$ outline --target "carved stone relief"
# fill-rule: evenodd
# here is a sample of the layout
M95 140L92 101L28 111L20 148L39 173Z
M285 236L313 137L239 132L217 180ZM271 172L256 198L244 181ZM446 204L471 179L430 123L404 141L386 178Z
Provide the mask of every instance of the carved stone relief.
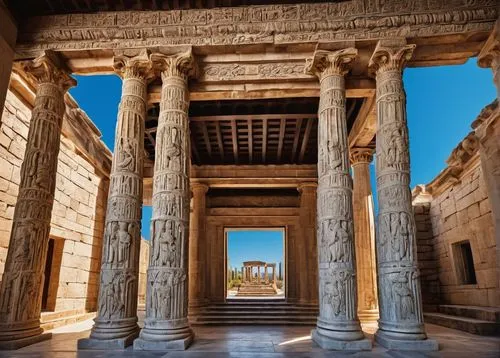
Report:
M64 96L67 90L77 82L69 75L64 65L54 52L48 52L31 62L22 63L24 70L32 77L37 85L36 96L27 141L25 156L21 169L19 192L14 214L8 254L0 294L0 346L11 344L19 339L35 336L41 334L40 321L41 304L46 256L49 237L51 216L54 196L60 139L63 116L65 109Z

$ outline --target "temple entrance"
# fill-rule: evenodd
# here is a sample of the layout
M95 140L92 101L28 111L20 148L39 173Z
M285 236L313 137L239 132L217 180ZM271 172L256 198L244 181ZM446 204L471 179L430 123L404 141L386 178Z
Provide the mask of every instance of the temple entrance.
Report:
M276 300L285 299L285 228L225 228L226 252L226 278L225 282L226 300Z

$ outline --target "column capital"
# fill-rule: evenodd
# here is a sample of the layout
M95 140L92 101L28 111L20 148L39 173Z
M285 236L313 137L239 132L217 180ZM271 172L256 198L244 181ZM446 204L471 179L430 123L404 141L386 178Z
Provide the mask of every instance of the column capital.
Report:
M304 183L300 183L297 187L297 190L301 193L308 191L310 192L312 191L316 191L318 186L318 184L314 182L302 182Z
M484 68L492 68L493 70L497 69L500 65L500 20L497 20L494 28L480 52L478 56L478 66Z
M305 73L317 76L320 80L325 77L333 75L344 75L350 70L350 64L354 61L358 54L358 50L352 47L334 51L322 50L316 49L316 50L312 58L306 59Z
M361 163L368 163L366 164L372 163L374 150L370 148L353 148L350 153L350 160L352 165L355 165Z
M170 77L180 77L186 80L192 77L196 77L198 71L191 47L187 51L180 53L168 54L161 52L156 52L151 55L151 58L154 64L155 70L161 72L162 79Z
M116 73L123 79L134 78L149 81L154 78L154 74L149 52L147 49L137 51L116 51L113 60L113 67Z
M209 189L209 185L204 183L198 182L193 182L195 183L191 183L191 191L193 192L193 196L195 193L199 193L206 194Z
M71 72L66 64L56 52L50 50L46 50L43 55L40 56L31 61L22 62L22 68L37 84L50 83L57 85L64 92L70 88L76 86L76 81L70 74Z
M393 40L380 40L377 44L375 49L369 61L369 73L372 75L387 71L402 71L406 64L411 58L416 45L414 44L406 44L406 39L395 39Z

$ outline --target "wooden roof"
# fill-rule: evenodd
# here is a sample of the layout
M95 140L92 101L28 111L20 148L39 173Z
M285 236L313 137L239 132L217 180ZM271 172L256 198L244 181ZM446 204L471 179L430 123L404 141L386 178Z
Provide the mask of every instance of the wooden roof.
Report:
M191 156L193 164L201 165L242 164L317 164L317 122L318 98L286 98L288 99L256 100L191 102L190 108ZM158 104L149 111L146 123L145 148L151 161L155 159L155 143L159 109ZM348 129L350 129L363 103L363 99L347 98Z

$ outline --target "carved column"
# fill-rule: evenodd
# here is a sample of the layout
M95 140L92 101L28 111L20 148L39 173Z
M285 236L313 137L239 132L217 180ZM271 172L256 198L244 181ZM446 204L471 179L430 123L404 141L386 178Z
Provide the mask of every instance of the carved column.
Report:
M200 183L194 183L191 187L193 195L193 205L189 237L189 307L198 307L206 304L205 289L206 280L204 278L203 273L206 268L206 264L205 260L206 254L206 244L205 240L206 222L206 194L209 188L206 184Z
M316 252L317 248L316 239L316 211L317 199L316 197L317 183L301 183L297 188L300 193L300 217L299 217L302 234L300 240L301 240L300 249L298 253L300 262L299 280L299 293L298 302L304 304L312 304L317 303L318 299L317 292L318 292L317 273L317 256Z
M123 79L121 100L119 108L111 173L104 234L97 316L89 338L78 341L78 349L122 349L131 344L139 332L137 312L138 279L143 191L144 132L147 109L147 82L152 76L152 65L146 52L142 52L136 56L118 55L114 58L114 69Z
M153 189L153 207L151 227L151 247L147 280L146 318L139 337L134 343L134 349L147 350L182 350L187 348L194 338L188 320L188 247L190 191L189 180L190 158L190 142L188 116L189 101L188 78L193 72L194 60L190 51L182 54L168 56L161 54L152 54L156 67L161 71L162 89L155 150L156 154L154 166Z
M51 334L43 334L40 325L40 317L45 265L54 197L62 121L65 110L64 96L67 90L77 83L70 75L55 53L47 51L44 55L31 62L23 63L22 67L37 83L36 96L31 118L24 159L22 164L18 198L15 208L7 258L0 293L0 349L16 349L49 338Z
M496 101L488 106L483 110L478 119L473 124L476 136L479 140L482 171L488 191L488 196L491 206L494 224L496 241L497 273L497 284L496 305L500 307L500 143L500 109L499 105L500 99L500 20L497 20L495 27L478 57L478 63L480 67L492 69L494 80L497 90L497 97Z
M369 165L372 160L373 150L368 148L356 148L351 151L351 160L353 175L353 197L354 219L355 247L356 257L361 259L356 260L356 264L358 295L358 315L361 322L372 322L378 320L378 307L376 273L375 244L373 203L370 179L370 174Z
M377 254L380 317L378 330L375 337L377 342L387 348L421 350L437 350L436 341L426 339L423 317L419 273L417 262L415 227L410 188L410 169L408 139L408 131L406 119L406 101L402 78L402 71L405 64L411 57L415 45L408 45L403 41L379 42L370 60L370 70L376 73L377 101L377 140L376 147L377 157L376 166L378 201L379 205L376 246Z
M345 85L344 75L348 72L348 65L356 58L357 50L353 48L331 51L316 50L313 58L307 61L306 72L317 75L320 81L320 99L318 115L318 174L317 207L319 278L319 315L316 328L312 333L312 339L324 349L349 350L370 350L371 342L364 337L357 315L357 301L356 292L354 238L352 198L352 181L349 171L349 158L347 136Z

